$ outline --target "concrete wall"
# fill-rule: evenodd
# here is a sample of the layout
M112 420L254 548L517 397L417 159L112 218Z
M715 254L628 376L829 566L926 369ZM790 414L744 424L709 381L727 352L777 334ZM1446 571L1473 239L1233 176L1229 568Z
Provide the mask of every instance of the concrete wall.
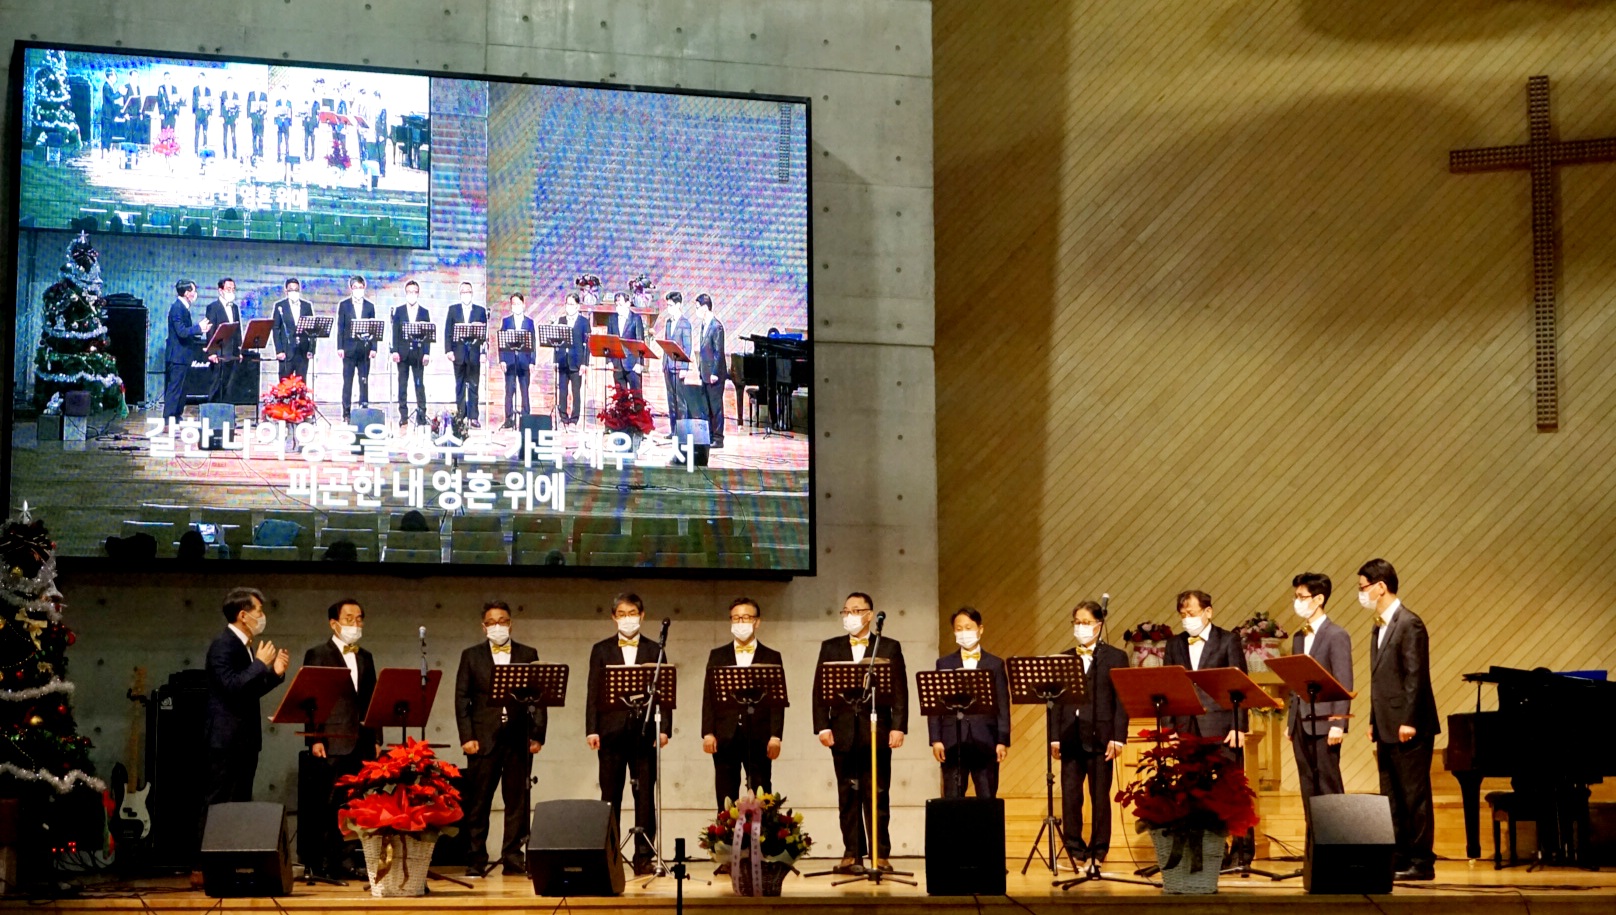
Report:
M384 666L418 664L414 627L428 625L431 661L451 675L459 650L476 639L479 601L497 595L516 605L516 639L536 645L544 658L574 665L575 698L552 719L551 737L537 763L535 799L593 796L596 764L583 742L581 680L588 643L611 633L606 606L613 592L630 586L646 597L651 620L672 617L671 658L685 668L675 738L664 758L668 834L693 837L711 802L711 769L691 722L699 705L699 669L709 648L727 637L723 610L734 595L750 592L765 606L764 640L785 650L794 702L775 785L794 797L823 855L840 853L829 754L812 739L807 704L815 642L840 631L834 614L847 590L868 590L889 614L888 632L907 642L912 666L935 658L937 579L933 372L931 7L921 0L576 0L456 0L225 2L218 0L0 0L0 37L454 71L812 96L817 429L821 576L782 584L575 581L535 584L463 579L228 577L67 577L61 582L80 641L71 654L81 728L95 740L99 766L123 758L130 711L122 696L133 667L143 664L156 677L197 662L222 621L216 607L228 585L253 583L273 597L268 637L300 653L325 632L322 609L339 596L353 594L368 608L367 643ZM921 738L896 754L894 835L898 854L920 852L922 801L936 792L936 769ZM293 803L295 737L270 727L258 779L258 795ZM433 739L452 742L453 722L439 713L430 728ZM17 244L6 225L0 244Z

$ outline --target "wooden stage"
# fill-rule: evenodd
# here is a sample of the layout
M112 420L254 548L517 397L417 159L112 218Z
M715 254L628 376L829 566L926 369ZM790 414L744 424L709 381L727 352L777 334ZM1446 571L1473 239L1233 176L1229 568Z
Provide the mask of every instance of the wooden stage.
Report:
M1522 868L1495 871L1490 862L1439 861L1435 883L1397 884L1390 896L1308 896L1298 880L1275 883L1265 878L1224 876L1217 896L1165 896L1156 888L1118 883L1090 883L1068 891L1052 888L1047 871L1019 874L1020 862L1011 862L1007 897L930 897L924 893L923 860L893 859L900 869L918 872L921 887L859 882L833 888L828 877L788 876L780 899L748 900L733 896L727 877L711 880L711 863L696 863L685 886L685 906L710 913L736 905L759 910L776 905L799 911L878 913L884 915L975 913L1074 913L1095 905L1108 915L1133 915L1169 907L1183 913L1274 915L1344 913L1359 915L1439 915L1462 905L1466 915L1606 915L1616 909L1616 873L1558 869L1529 872ZM427 898L374 899L358 883L347 887L297 887L292 897L218 900L189 889L184 877L121 883L104 878L84 878L81 897L57 901L0 899L0 909L54 912L141 912L276 911L312 913L442 911L465 912L672 910L676 905L672 878L629 882L622 897L537 897L527 879L495 876L479 880L471 891L446 882L434 882ZM1132 864L1120 863L1107 868L1107 874L1126 875ZM1271 862L1273 871L1293 870L1295 863Z

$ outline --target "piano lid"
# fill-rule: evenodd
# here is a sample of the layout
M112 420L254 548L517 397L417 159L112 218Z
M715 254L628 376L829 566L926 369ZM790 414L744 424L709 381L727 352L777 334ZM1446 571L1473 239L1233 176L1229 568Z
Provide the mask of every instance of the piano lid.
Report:
M1488 671L1464 674L1462 679L1466 682L1519 686L1576 687L1584 685L1599 686L1608 686L1608 671L1579 671L1557 672L1545 668L1525 669L1491 666Z

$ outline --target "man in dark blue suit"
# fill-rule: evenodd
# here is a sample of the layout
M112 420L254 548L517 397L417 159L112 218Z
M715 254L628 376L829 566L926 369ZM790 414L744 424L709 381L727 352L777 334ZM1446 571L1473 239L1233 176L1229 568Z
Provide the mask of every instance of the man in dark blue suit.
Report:
M569 329L569 342L555 348L554 361L557 373L557 418L564 426L578 423L582 406L582 370L590 361L589 345L590 327L589 318L580 313L581 297L578 292L569 292L566 297L565 311L557 323Z
M311 870L333 879L357 879L356 854L358 843L345 841L337 824L336 779L359 772L364 762L374 759L381 744L381 734L360 724L376 687L377 675L372 653L360 646L365 618L363 607L355 600L345 598L328 607L328 623L331 637L306 650L303 667L346 668L349 676L345 689L337 697L326 720L318 723L317 729L331 736L305 738L310 755L301 763L308 767L304 774L310 779L310 801L315 801L315 809L302 811L298 854Z
M1293 748L1304 805L1304 816L1310 815L1310 801L1315 795L1341 794L1344 790L1340 767L1340 750L1348 725L1351 700L1319 702L1311 707L1306 697L1291 691L1287 701L1286 735ZM1353 688L1352 641L1347 630L1327 618L1325 608L1331 594L1332 584L1328 576L1317 573L1303 573L1293 577L1294 609L1306 622L1293 636L1292 655L1306 654L1313 658L1348 691ZM1313 713L1319 718L1303 720Z
M273 339L279 365L279 378L283 379L294 373L307 382L310 359L316 347L316 339L300 332L297 323L299 318L315 316L312 303L302 298L300 281L293 277L285 280L283 286L285 297L275 303L273 309Z
M1103 862L1109 850L1112 822L1111 805L1112 761L1120 754L1127 739L1128 715L1111 680L1111 671L1129 667L1127 654L1102 640L1106 609L1094 601L1083 601L1074 608L1072 619L1075 646L1063 653L1079 657L1086 687L1083 702L1060 702L1055 709L1056 730L1048 735L1051 755L1061 763L1062 822L1067 853L1074 862ZM1082 835L1085 782L1091 804L1089 840L1085 842Z
M519 350L502 349L498 355L504 368L505 384L505 417L502 428L515 428L518 416L531 415L530 392L530 370L534 360L533 349ZM526 331L529 335L529 342L536 345L536 329L533 320L525 315L525 298L519 293L512 293L508 301L509 313L501 320L500 331ZM519 390L521 397L521 410L519 415L515 410L515 395Z
M183 279L175 283L177 298L170 306L167 322L168 328L166 349L164 418L180 419L184 411L186 374L193 361L202 361L206 337L212 326L206 317L196 318L191 309L197 298L197 285L193 280Z
M342 360L343 383L342 394L342 410L344 423L350 420L352 387L357 374L360 407L369 407L368 392L371 363L376 352L377 339L357 337L353 332L354 320L376 319L375 303L365 297L366 283L365 278L356 275L350 278L350 296L339 303L337 318L338 346Z
M240 307L235 298L236 284L232 278L225 277L217 282L217 299L207 306L206 316L211 325L237 324L235 331L223 339L217 351L207 356L212 377L210 400L214 402L227 402L228 392L234 372L241 360L242 333Z
M691 333L690 324L683 314L682 295L679 291L669 291L663 296L664 310L662 321L662 338L676 344L688 354L691 348ZM677 422L688 417L682 382L682 369L686 364L671 358L663 357L663 371L668 403L670 435L675 433Z
M486 327L488 320L486 307L474 303L474 287L468 281L460 284L460 301L450 306L445 326L444 345L447 358L453 366L455 385L455 400L457 415L467 418L472 427L480 427L479 415L481 366L481 355L484 344L458 342L453 339L456 326L462 324L482 324Z
M719 713L718 697L704 687L702 707L703 751L713 756L717 810L740 796L743 767L750 789L767 792L772 783L772 762L781 752L785 709L779 706L749 715L743 708ZM708 669L759 665L782 665L782 657L778 651L760 643L756 637L762 612L755 600L743 596L730 603L729 614L732 641L712 649L706 665Z
M713 314L713 303L710 295L704 293L697 296L693 338L697 351L693 353L695 374L687 389L691 402L690 411L692 418L707 419L712 448L722 448L724 439L724 387L728 377L728 368L726 360L724 328L721 321Z
M626 340L644 341L646 336L643 318L632 310L632 296L622 291L614 296L614 313L608 316L606 329L608 334ZM633 354L627 354L621 359L611 358L615 384L620 389L630 389L643 392L643 358Z
M428 309L419 303L419 283L412 279L405 283L405 302L394 309L391 316L392 332L392 360L398 368L398 395L400 428L406 427L409 423L407 392L409 380L413 374L417 406L415 423L421 426L427 425L424 371L429 359L429 344L406 336L405 325L409 323L431 323Z
M962 607L953 614L952 625L958 650L939 658L936 664L937 670L984 669L992 672L994 714L966 715L961 727L952 716L931 716L928 723L933 756L942 765L943 797L963 797L967 774L979 798L996 798L999 768L1010 743L1010 714L1008 684L1003 659L981 649L980 642L984 629L980 612L971 607Z
M261 745L262 697L282 684L289 660L288 652L263 639L253 646L250 641L264 633L267 623L262 593L254 589L238 588L227 594L222 610L228 625L212 642L206 656L208 695L205 729L208 751L207 782L205 786L205 805L250 801Z

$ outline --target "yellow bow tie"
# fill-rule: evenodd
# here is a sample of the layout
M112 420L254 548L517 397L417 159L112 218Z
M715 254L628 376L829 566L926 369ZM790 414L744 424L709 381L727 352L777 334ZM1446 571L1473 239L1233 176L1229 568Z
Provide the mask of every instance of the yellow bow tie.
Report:
M978 660L982 657L980 649L972 651L961 651L961 656L963 660Z
M1314 632L1313 628L1309 625L1304 625L1301 630L1301 634L1305 636L1310 635Z
M509 644L504 645L491 645L491 649L494 654L511 654L511 648Z
M1076 652L1078 656L1089 657L1093 656L1093 648L1077 647Z
M631 639L618 638L618 647L637 647L639 643L639 638Z
M358 650L358 644L344 644L341 650L344 655L356 653Z
M1205 641L1204 637L1196 636L1190 636L1188 639L1188 644L1193 645L1204 642Z
M869 642L869 638L858 638L854 637L849 639L852 646L868 646Z
M736 646L734 650L737 655L741 655L744 654L749 655L754 654L755 646Z

